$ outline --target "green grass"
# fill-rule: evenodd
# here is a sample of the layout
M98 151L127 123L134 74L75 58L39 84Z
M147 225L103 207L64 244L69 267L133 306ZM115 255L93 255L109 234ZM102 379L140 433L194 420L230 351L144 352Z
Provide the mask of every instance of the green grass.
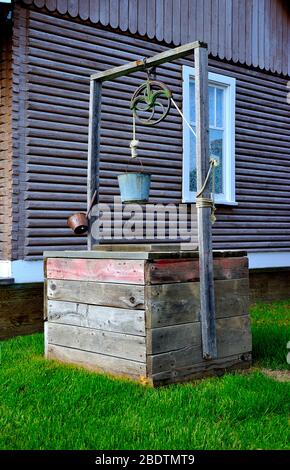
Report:
M43 359L43 336L38 334L26 337L20 337L1 343L2 360L0 371L0 449L158 449L179 450L212 449L289 449L289 400L290 384L278 382L257 371L246 374L229 374L221 378L214 378L184 385L177 385L155 390L129 381L114 379ZM258 364L285 368L285 338L290 339L284 331L284 326L289 329L289 313L287 303L281 303L274 306L254 306L253 314L254 351ZM278 325L272 319L281 319Z
M251 309L252 328L253 340L253 354L254 360L258 366L274 369L290 369L290 367L286 360L287 353L290 352L287 348L287 344L290 340L290 301L278 302L272 304L256 304Z

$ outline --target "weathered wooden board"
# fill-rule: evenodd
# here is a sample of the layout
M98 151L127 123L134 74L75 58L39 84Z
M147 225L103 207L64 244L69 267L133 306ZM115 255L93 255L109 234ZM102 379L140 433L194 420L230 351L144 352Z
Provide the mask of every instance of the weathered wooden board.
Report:
M47 285L47 294L49 300L58 300L107 306L124 308L141 309L144 307L144 287L136 285L129 285L102 283L87 281L83 282L63 280L48 280Z
M214 280L237 279L244 278L248 277L248 259L245 255L244 257L229 257L214 258Z
M241 354L249 352L252 350L252 342L250 324L250 320L248 315L243 315L234 317L217 319L216 323L217 335L217 343L218 357L221 358L237 354Z
M26 284L12 284L8 286L0 286L0 340L19 335L31 334L36 332L43 331L43 287L42 283L28 283Z
M47 278L54 279L61 279L72 280L109 282L132 284L144 284L144 260L126 260L104 259L86 259L50 258L47 261Z
M242 279L225 280L215 281L215 292L216 314L216 318L231 317L231 316L248 315L249 311L249 278L240 278Z
M95 250L89 251L72 251L48 251L44 252L44 258L72 258L103 259L123 259L128 260L132 259L141 260L153 259L168 258L198 258L198 251L169 251L167 252L163 251L157 252L119 251L121 252L113 251L99 251Z
M145 286L146 321L146 328L155 328L172 325L183 324L191 322L199 321L199 313L200 309L199 300L199 283L193 282L186 283L167 284L150 286Z
M147 58L147 63L146 63L148 67L155 67L166 62L171 62L175 60L186 56L193 52L193 50L201 48L206 48L207 45L199 41L195 41L160 53L152 57ZM144 63L142 57L136 61L119 66L102 72L98 72L92 75L91 74L91 79L102 81L109 80L113 80L121 76L131 73L144 70Z
M129 251L146 252L152 252L185 251L194 250L194 251L198 250L198 245L191 243L151 243L137 244L131 243L133 244L110 244L94 245L92 250L101 251L116 251L125 252Z
M289 300L290 294L290 270L287 268L283 269L282 267L279 271L275 268L266 270L263 269L251 270L250 275L250 285L251 289L250 291L251 303L262 302L271 302L279 300Z
M49 300L47 308L48 312L48 321L58 323L98 329L103 330L135 335L145 336L145 315L144 310L137 310L99 306L70 302Z
M236 355L219 359L219 358L209 361L204 361L198 364L178 368L176 367L168 370L153 374L150 379L151 384L155 386L181 382L203 378L208 376L219 375L219 376L225 373L239 369L245 369L251 366L251 352L243 355Z
M154 374L157 368L166 370L166 366L170 365L175 368L192 365L202 361L201 350L201 326L200 322L169 326L161 328L157 328L147 331L147 354L152 356L150 363ZM218 358L222 359L229 356L245 353L251 351L252 347L251 341L250 322L247 315L220 319L216 320ZM166 352L169 354L160 354Z
M144 363L96 353L55 345L49 344L47 350L47 359L55 359L63 362L75 364L85 368L99 372L111 373L120 376L129 376L136 379L139 379L146 376L146 364Z
M198 282L188 282L186 283L167 284L159 285L145 286L145 302L147 311L146 318L146 328L152 328L199 321L200 317L200 295ZM216 318L220 318L241 315L247 315L249 307L249 281L247 277L242 279L226 280L215 281Z
M178 349L163 353L157 354L149 354L147 357L147 370L149 375L155 374L164 371L173 370L177 370L184 367L188 367L202 362L201 341L201 335L200 324L197 325L199 326L194 328L194 342L192 346L185 346Z
M44 258L76 258L99 259L124 259L128 260L133 259L147 259L151 260L158 259L175 259L198 258L199 255L198 251L189 250L177 251L142 252L134 251L96 251L98 250L80 251L69 250L57 251L52 250L43 252ZM241 257L246 256L247 252L239 250L213 250L213 258L232 257Z
M190 323L182 325L167 326L162 328L156 328L147 331L147 354L151 355L174 351L175 355L177 350L182 350L186 352L188 348L193 348L195 354L191 357L197 362L201 361L198 351L201 351L201 338L200 334L201 328L200 322ZM242 315L237 317L221 318L216 321L217 335L217 341L218 357L221 358L238 354L242 354L252 350L250 326L250 321L248 315Z
M189 323L185 324L168 326L164 327L147 330L146 342L147 344L147 354L159 354L165 352L179 349L187 347L191 347L193 345L197 345L200 338L199 331L200 333L200 326L199 321L195 323Z
M133 360L139 362L146 362L146 351L145 338L141 336L136 336L104 331L95 329L54 323L48 322L48 328L47 332L48 338L48 344L53 344L106 355Z
M145 269L145 280L146 284L159 284L181 282L187 282L191 281L198 280L199 277L198 260L183 259L179 260L162 259L152 262L147 262Z
M158 284L180 282L199 281L199 261L192 259L171 260L169 259L161 259L156 261L146 263L145 274L145 278L146 284ZM214 276L215 280L230 279L237 279L247 277L248 273L248 261L246 257L239 257L225 258L214 258Z

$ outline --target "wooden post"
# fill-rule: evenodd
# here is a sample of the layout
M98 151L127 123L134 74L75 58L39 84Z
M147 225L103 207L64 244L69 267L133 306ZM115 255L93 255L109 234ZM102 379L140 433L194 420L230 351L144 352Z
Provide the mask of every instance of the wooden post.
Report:
M202 341L203 355L204 359L212 359L217 357L216 335L215 314L214 281L213 272L212 237L211 219L210 221L211 209L208 207L197 208L199 250L200 289ZM209 167L209 123L208 100L208 51L206 47L198 47L194 52L196 73L195 78L195 87L196 133L196 160L197 182L197 190L200 190L205 180ZM206 198L210 197L210 187L209 181L202 196Z
M98 176L99 156L100 134L101 103L102 83L91 78L90 85L90 97L89 120L88 150L88 163L87 186L87 208L89 206L91 199L96 189L98 190ZM99 242L93 238L91 231L92 224L95 219L94 215L89 217L90 223L88 238L88 250L92 249L92 245ZM98 202L98 194L96 200Z

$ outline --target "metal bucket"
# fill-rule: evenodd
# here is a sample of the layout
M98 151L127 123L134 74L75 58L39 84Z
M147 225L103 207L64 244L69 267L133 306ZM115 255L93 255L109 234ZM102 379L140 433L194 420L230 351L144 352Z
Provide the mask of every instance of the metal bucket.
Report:
M76 213L78 214L74 214L68 218L67 223L67 224L73 231L76 235L81 235L87 233L88 229L88 219L86 214L84 213Z
M150 183L151 175L146 173L125 173L118 176L118 180L122 202L127 203L144 203L148 201L149 197L150 187Z
M97 196L97 190L96 190L93 195L89 205L87 213L78 213L74 214L67 219L67 224L73 231L75 235L82 235L88 232L89 228L89 215L92 209L93 205L96 200Z

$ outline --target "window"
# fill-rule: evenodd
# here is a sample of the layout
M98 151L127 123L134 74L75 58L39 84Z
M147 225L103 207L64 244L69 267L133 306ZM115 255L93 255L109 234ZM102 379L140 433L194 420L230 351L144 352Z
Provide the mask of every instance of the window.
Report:
M235 79L225 76L209 72L209 158L214 158L218 160L219 164L215 169L215 202L223 204L235 204ZM196 191L196 138L185 123L183 126L183 202L194 202ZM183 111L186 118L190 123L192 128L195 130L195 69L184 65L183 70Z

